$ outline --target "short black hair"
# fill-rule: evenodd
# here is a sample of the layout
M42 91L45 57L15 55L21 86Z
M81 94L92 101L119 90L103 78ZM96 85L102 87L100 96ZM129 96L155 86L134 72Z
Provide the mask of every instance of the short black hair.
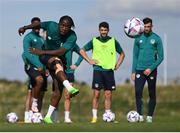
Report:
M107 28L109 31L109 24L106 22L101 22L99 25L99 29L102 27Z
M145 24L150 23L152 24L152 19L147 17L143 19L143 23Z
M41 21L39 17L34 17L31 19L31 23L33 23L35 21L39 21L40 22Z
M75 25L73 20L70 16L66 15L64 16L62 16L59 21L59 25L62 21L68 21L69 22L71 27L74 28L75 28Z

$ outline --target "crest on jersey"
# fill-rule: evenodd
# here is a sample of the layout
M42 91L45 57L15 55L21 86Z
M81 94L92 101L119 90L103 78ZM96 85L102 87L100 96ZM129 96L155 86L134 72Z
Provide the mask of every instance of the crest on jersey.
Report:
M155 44L155 39L151 39L150 42L151 44Z
M144 40L140 40L139 43L142 43L143 41Z

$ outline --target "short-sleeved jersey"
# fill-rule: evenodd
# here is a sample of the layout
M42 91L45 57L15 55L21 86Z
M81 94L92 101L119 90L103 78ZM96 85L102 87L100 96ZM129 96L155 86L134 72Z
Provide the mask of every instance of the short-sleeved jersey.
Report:
M31 47L39 49L42 49L44 45L44 41L42 37L39 35L37 35L32 31L26 35L23 40L23 50L22 57L25 64L31 64L38 68L42 68L44 67L42 63L40 62L39 57L38 55L32 54L29 52L29 48Z

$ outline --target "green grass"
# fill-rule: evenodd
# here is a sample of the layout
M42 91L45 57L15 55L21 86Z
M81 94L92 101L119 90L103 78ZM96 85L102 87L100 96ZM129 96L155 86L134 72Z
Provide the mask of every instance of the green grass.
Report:
M157 86L157 104L153 119L153 123L128 123L126 119L126 114L131 110L135 110L135 104L134 89L132 85L128 85L118 86L116 91L113 94L113 100L112 109L116 115L116 119L120 123L106 123L102 121L102 115L104 111L104 99L103 95L101 95L98 114L99 119L97 124L90 124L89 122L91 118L91 107L92 91L89 86L81 85L76 85L80 90L80 94L76 97L72 99L71 113L71 117L74 123L68 124L63 123L64 114L63 111L63 97L59 104L59 109L60 123L56 124L24 124L20 123L12 124L6 122L5 118L7 113L12 112L16 112L21 122L23 119L24 111L25 107L24 107L27 90L25 84L17 82L9 82L0 80L0 131L15 131L19 132L22 131L26 132L31 131L38 131L45 132L54 131L58 132L63 131L63 132L70 131L68 132L77 131L101 131L105 132L116 131L174 131L180 131L180 86ZM51 90L51 85L49 85L48 91L45 96L44 101L43 110L44 114L46 113L50 102ZM147 110L148 94L146 87L143 94L144 104L144 114L146 115Z
M86 131L87 132L100 132L98 131L104 132L108 132L119 131L117 132L124 131L128 131L139 132L143 131L154 132L154 131L159 132L168 131L166 132L175 131L180 131L180 127L179 120L178 118L172 118L174 119L168 117L164 117L161 119L162 118L158 118L152 123L129 123L125 120L119 121L119 123L106 123L102 121L97 122L99 123L93 124L92 124L88 122L75 122L71 124L66 124L62 122L57 124L43 124L45 123L39 124L17 124L1 123L0 126L0 131L2 131L6 132L6 131L10 132L14 131L19 132L39 131L44 132L71 132L75 131L82 132Z

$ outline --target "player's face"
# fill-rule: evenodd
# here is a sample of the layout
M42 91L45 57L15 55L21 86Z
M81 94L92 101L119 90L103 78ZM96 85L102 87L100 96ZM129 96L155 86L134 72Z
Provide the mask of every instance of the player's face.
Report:
M109 32L108 28L102 27L100 27L99 32L100 32L100 36L103 37L107 37L108 36L108 32Z
M144 24L144 33L148 34L149 33L152 31L152 24L150 23L146 23L148 24Z
M32 29L34 33L35 32L37 34L39 34L40 30L40 26L39 28L36 28ZM39 22L39 21L33 21L32 24L40 23Z
M65 20L61 22L59 26L60 35L64 35L63 36L67 34L71 29L71 26L69 22Z

